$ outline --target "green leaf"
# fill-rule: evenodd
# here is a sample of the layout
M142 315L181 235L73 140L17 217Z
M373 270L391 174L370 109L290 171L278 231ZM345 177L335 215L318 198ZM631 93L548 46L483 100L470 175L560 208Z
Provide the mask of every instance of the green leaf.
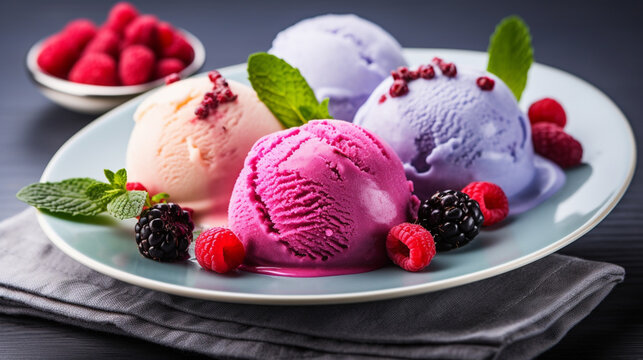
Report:
M58 182L53 182L37 183L29 185L21 189L16 195L18 199L30 205L42 210L75 216L81 215L86 216L93 216L105 211L105 205L98 201L91 200L86 194L86 192L90 186L101 183L93 179L87 178L72 178Z
M113 198L125 192L125 190L119 189L114 189L113 185L108 184L104 183L97 183L88 187L85 193L90 200L100 203L103 207L107 205Z
M129 191L116 197L110 202L107 205L107 210L111 215L120 220L135 217L140 215L148 195L146 191Z
M156 194L151 198L151 202L155 204L155 203L159 203L163 201L168 199L171 196L167 193L162 192Z
M111 185L112 183L113 185L114 181L115 173L108 169L104 169L104 172L105 176Z
M117 171L114 176L114 180L113 184L115 188L122 189L126 189L127 177L127 173L125 169L124 168Z
M529 29L522 19L514 15L503 19L497 26L491 37L488 52L489 57L487 70L501 78L511 90L519 101L527 82L528 71L533 61L533 51Z
M256 53L251 55L248 60L248 71L249 79L260 100L265 104L285 128L300 126L314 119L327 119L331 118L328 112L328 102L327 98L320 104L317 100L313 91L299 71L283 60L273 55L265 53Z

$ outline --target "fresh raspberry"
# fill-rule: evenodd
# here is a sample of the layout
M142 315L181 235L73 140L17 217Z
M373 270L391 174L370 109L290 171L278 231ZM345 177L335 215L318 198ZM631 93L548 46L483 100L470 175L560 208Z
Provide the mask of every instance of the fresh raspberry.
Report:
M142 183L138 182L127 182L126 185L126 190L131 191L136 191L134 190L143 191L148 191L144 185Z
M69 80L73 82L95 85L110 86L117 86L118 82L116 64L115 60L109 55L101 53L90 53L85 55L78 60L69 73Z
M181 60L174 58L166 58L158 61L156 65L155 74L155 79L164 78L169 75L175 73L177 74L183 70L185 66Z
M176 73L172 73L172 74L166 76L164 80L166 85L169 85L173 83L177 82L181 80L180 76Z
M174 37L175 30L172 25L166 22L159 22L157 26L159 45L161 49L166 49L172 44Z
M557 125L562 128L564 128L566 124L566 114L560 103L551 98L544 98L535 102L529 107L528 114L531 124L534 124L542 122L552 123Z
M70 22L66 25L61 34L66 37L76 46L79 51L81 51L97 33L97 28L91 20L85 19L78 19Z
M119 34L123 34L126 27L138 16L138 12L136 8L131 4L127 2L119 2L112 7L109 13L106 21L104 26Z
M203 268L214 271L218 273L225 273L233 270L240 266L244 260L245 254L244 246L235 234L231 230L219 227L215 227L201 233L196 240L195 253L198 262Z
M386 242L387 253L389 257L395 264L408 271L415 272L423 269L428 266L431 260L436 255L436 249L433 237L430 232L420 225L407 223L403 223L394 227L389 231Z
M582 145L570 135L564 132L562 128L552 123L546 122L540 122L532 125L532 139L535 152L554 162L563 168L569 168L580 164L583 152Z
M194 50L184 37L177 32L175 32L173 36L171 44L167 47L162 49L161 53L163 58L177 58L181 60L184 64L188 65L193 62L194 56Z
M106 28L102 28L96 35L87 45L84 50L84 54L91 53L104 53L109 55L116 59L118 58L120 41L119 35L115 32Z
M61 78L66 78L70 70L80 55L80 53L76 46L67 38L59 34L57 34L45 40L37 59L38 65L40 69L49 74Z
M497 223L506 218L509 212L509 207L508 200L503 190L496 184L488 182L472 182L460 191L466 194L472 199L477 201L484 217L483 226L489 226Z
M154 15L141 15L133 20L125 29L124 38L124 47L126 47L137 44L144 45L151 49L157 49L158 45L158 32L157 28L158 20Z
M119 70L119 75L122 85L135 85L144 83L150 80L153 74L155 67L155 57L153 51L142 45L133 45L124 49L120 55Z

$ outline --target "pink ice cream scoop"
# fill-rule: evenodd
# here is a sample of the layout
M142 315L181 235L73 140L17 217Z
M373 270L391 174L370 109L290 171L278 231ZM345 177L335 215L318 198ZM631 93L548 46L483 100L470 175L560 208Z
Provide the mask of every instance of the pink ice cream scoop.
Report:
M411 219L416 213L419 201L412 193L412 184L406 179L401 161L389 146L361 127L340 120L317 120L300 127L274 133L264 137L255 144L246 158L244 167L235 185L229 208L229 226L246 246L246 258L243 268L250 271L268 274L291 276L321 276L357 273L373 270L388 263L385 245L386 234L391 227Z
M234 100L220 104L200 118L194 111L201 106L206 92L213 92L213 83L206 77L180 81L164 87L143 101L134 115L135 125L130 138L127 153L127 168L130 181L142 182L152 194L161 191L170 193L170 200L195 210L195 222L211 225L221 225L227 223L227 210L234 183L243 166L243 160L255 141L267 134L283 129L279 122L259 99L254 91L247 86L233 81L228 81L230 90L237 96Z

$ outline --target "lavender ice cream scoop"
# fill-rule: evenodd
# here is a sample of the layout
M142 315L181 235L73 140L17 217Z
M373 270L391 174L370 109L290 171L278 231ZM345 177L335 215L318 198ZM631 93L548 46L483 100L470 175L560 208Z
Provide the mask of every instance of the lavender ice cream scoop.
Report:
M406 64L399 44L395 39L379 26L352 14L346 15L325 15L303 20L279 33L273 41L270 53L283 59L300 71L314 91L319 100L330 97L329 110L331 115L336 119L351 121L356 111L366 100L374 88L396 68Z
M429 79L421 78L405 82L409 89L398 86L390 91L395 79L388 77L378 86L356 115L354 122L381 137L394 149L404 164L407 178L413 182L417 195L422 199L428 198L436 191L448 189L461 189L469 183L475 181L488 181L499 185L509 198L511 213L519 213L535 206L557 191L564 183L564 175L560 168L551 162L534 154L529 121L520 109L513 94L502 81L490 73L458 67L456 76L448 76L434 63L435 76ZM482 76L492 80L478 82Z

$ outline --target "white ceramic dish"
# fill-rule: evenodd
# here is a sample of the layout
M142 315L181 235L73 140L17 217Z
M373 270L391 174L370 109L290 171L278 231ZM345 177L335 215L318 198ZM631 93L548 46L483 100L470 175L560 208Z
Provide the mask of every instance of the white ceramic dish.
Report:
M72 222L43 214L39 215L40 224L52 241L71 257L93 269L126 282L156 290L190 297L229 302L266 304L318 304L359 302L399 297L439 290L476 281L515 269L549 254L576 240L596 225L612 210L624 193L632 177L636 160L636 149L633 135L626 118L608 97L588 83L563 71L535 63L531 70L529 83L522 100L523 110L533 101L546 96L557 98L566 108L569 121L566 130L582 142L585 150L582 166L566 171L567 182L559 192L536 208L506 220L502 226L484 231L468 246L436 256L424 272L410 273L393 266L361 274L313 278L290 278L241 272L224 276L202 270L193 260L180 263L160 263L141 257L134 242L133 222L123 222L120 227ZM52 181L78 176L101 178L103 168L117 169L124 166L127 141L133 125L132 114L144 96L130 101L98 119L75 135L56 153L43 174L42 181ZM429 62L436 55L463 65L484 68L487 54L472 51L437 49L406 49L405 54L411 65ZM225 77L247 82L244 64L221 69Z

